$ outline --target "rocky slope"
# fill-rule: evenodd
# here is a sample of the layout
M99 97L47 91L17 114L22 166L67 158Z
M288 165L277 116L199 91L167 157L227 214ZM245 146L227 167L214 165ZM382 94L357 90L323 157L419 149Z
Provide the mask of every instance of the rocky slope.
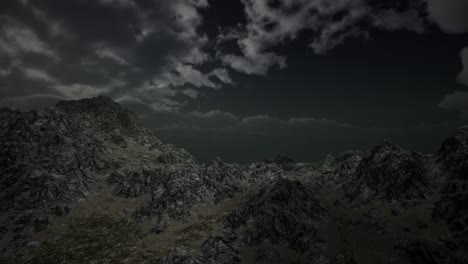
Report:
M274 158L243 166L227 163L217 159L201 165L186 151L161 142L152 132L142 126L137 116L105 96L75 101L61 101L56 106L40 111L22 112L0 108L0 263L268 263L467 263L468 189L468 129L464 126L457 134L445 141L437 155L427 156L406 150L387 142L365 151L352 151L329 157L321 164L297 164L290 158L280 155Z
M363 202L367 202L376 199L399 202L407 200L418 199L424 199L430 193L429 184L429 177L424 159L421 154L405 150L387 141L382 144L374 147L366 152L363 156L355 170L349 182L345 188L348 196L353 200L359 200Z

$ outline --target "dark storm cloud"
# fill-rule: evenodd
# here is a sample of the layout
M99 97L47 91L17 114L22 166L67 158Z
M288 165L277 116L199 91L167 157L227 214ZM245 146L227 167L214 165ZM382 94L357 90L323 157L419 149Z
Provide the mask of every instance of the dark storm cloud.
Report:
M135 112L163 139L181 146L186 146L203 160L219 155L231 160L248 161L269 157L280 152L291 155L301 160L319 159L329 152L334 153L359 147L364 148L389 137L408 147L423 150L439 143L460 121L442 123L436 118L435 125L406 125L400 128L380 127L362 127L355 125L365 117L373 122L378 119L399 119L402 112L383 111L388 115L383 118L376 112L373 119L356 110L348 115L334 115L335 112L347 112L353 105L340 97L347 97L341 93L330 102L321 103L326 90L335 93L333 85L346 87L350 81L324 84L318 79L302 78L301 74L309 75L310 67L299 69L286 80L271 75L264 79L274 80L269 90L261 90L261 80L228 70L225 66L249 75L267 75L272 67L286 69L291 58L309 50L323 54L351 38L370 38L374 30L425 33L428 21L426 11L430 21L449 33L466 32L463 0L418 0L414 1L396 0L383 1L373 0L286 0L282 1L256 0L239 0L237 14L219 24L216 18L208 25L203 25L203 14L208 17L214 11L218 17L226 17L209 8L208 0L75 0L65 1L1 0L0 5L0 105L28 109L49 106L59 100L84 98L101 94L108 95ZM466 113L466 92L459 91L448 95L439 103L440 111ZM290 94L317 86L315 103L320 105L292 113L297 97ZM337 65L347 67L344 71L336 71L333 64L333 74L351 75L361 78L355 85L371 83L366 69L364 77L359 77L353 63ZM368 90L356 92L356 97L369 106L356 105L366 111L376 110L374 103L363 100ZM289 50L292 40L305 39L302 53ZM460 83L468 83L466 52L463 58L465 68L459 76ZM215 102L215 94L223 93L227 99ZM269 105L283 109L278 111L261 108ZM279 105L267 100L280 97ZM218 0L212 0L211 4L223 7ZM324 69L313 74L330 74ZM224 12L231 14L230 6L237 6L232 3ZM309 98L298 98L310 105ZM259 108L246 107L248 102ZM336 107L330 112L320 110ZM337 55L329 60L336 63ZM406 76L395 76L406 81ZM326 56L313 56L318 60Z
M458 80L459 82L468 86L468 47L467 47L460 53L462 60L463 68L459 75L458 76Z
M449 33L463 33L468 31L468 1L464 0L427 0L428 4L428 9L431 20L432 19L445 31Z
M425 30L424 1L391 1L341 0L337 1L323 0L316 1L298 0L281 1L261 0L242 0L245 6L245 11L248 21L244 28L235 28L228 32L224 32L218 37L220 42L231 41L237 41L242 54L225 54L221 56L225 64L238 71L248 74L256 74L265 75L271 67L277 66L283 69L286 65L286 57L268 50L280 44L287 42L298 37L302 32L307 31L313 37L309 45L316 53L322 54L338 45L348 38L353 37L367 37L370 28L378 28L392 31L397 30L406 30L421 33Z
M468 1L462 0L427 0L428 4L429 17L443 30L448 33L453 34L468 33ZM453 93L445 96L439 104L439 107L449 110L456 110L460 112L461 119L468 120L468 92L462 91L457 91ZM457 78L458 82L467 86L468 86L468 47L460 52L460 55L463 67Z
M199 70L199 66L209 61L210 57L205 49L209 39L197 29L203 21L198 10L208 8L207 0L166 0L162 1L104 0L95 1L87 0L59 1L13 1L7 0L0 3L0 83L3 87L1 97L14 97L17 103L23 95L51 95L63 98L74 99L104 94L117 98L128 95L150 99L157 103L167 103L162 108L170 108L179 104L171 98L179 94L193 99L201 92L194 89L206 87L219 89L224 84L232 83L228 72L224 69ZM22 79L15 72L32 73ZM24 88L24 93L15 91ZM24 102L30 102L31 98L26 98Z

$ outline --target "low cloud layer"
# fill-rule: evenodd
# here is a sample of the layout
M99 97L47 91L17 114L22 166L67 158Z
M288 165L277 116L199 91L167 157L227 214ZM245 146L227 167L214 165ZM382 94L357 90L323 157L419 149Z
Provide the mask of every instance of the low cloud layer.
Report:
M268 159L279 153L289 155L299 161L314 161L323 159L327 154L338 154L344 151L356 149L364 150L376 144L380 143L386 138L405 147L429 153L436 151L443 140L449 135L447 131L455 131L462 123L458 121L454 121L436 124L422 124L411 126L395 128L387 127L373 127L369 128L359 127L331 120L308 118L292 118L284 120L265 115L242 117L221 111L178 113L156 110L141 101L130 98L122 98L119 104L138 113L144 122L148 126L162 139L188 149L203 163L218 156L230 161L242 163L247 163L255 160Z

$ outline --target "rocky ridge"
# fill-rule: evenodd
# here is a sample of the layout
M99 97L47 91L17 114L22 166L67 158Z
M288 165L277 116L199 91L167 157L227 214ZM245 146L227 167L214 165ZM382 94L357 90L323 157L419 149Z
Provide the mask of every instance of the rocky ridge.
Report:
M151 131L143 127L137 116L106 97L60 102L55 106L41 111L21 112L9 109L0 109L0 207L0 263L83 263L83 258L96 263L304 263L468 263L468 244L467 175L468 139L467 126L443 143L439 152L433 157L406 150L387 141L364 152L352 151L329 157L321 165L312 164L298 165L290 158L280 155L275 158L243 166L224 162L219 159L201 165L186 151L161 142ZM380 254L369 260L369 251L368 247L375 247ZM121 254L112 254L112 245L119 245ZM65 252L67 261L59 261ZM94 259L92 252L100 248ZM375 239L363 246L366 239Z

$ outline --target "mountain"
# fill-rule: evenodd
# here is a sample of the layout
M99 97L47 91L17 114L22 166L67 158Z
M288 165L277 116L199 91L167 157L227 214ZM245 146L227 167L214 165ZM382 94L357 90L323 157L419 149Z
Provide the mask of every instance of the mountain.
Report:
M424 263L468 263L468 239L467 178L468 136L467 127L462 127L458 133L444 142L435 155L425 155L404 149L387 141L366 151L350 151L334 157L329 156L320 164L297 164L290 158L282 155L243 166L225 162L218 158L202 165L185 150L162 142L149 130L142 126L139 117L105 96L74 101L60 101L56 106L39 111L22 112L5 108L0 110L0 263L266 263Z

